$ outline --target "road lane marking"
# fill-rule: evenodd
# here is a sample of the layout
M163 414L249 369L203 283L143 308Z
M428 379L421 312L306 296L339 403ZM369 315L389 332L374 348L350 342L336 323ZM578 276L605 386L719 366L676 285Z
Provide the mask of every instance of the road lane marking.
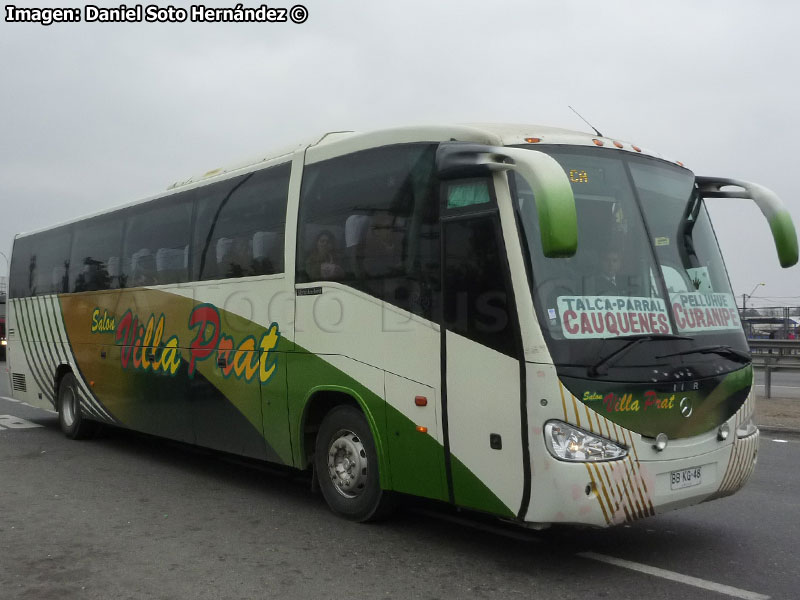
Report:
M788 443L788 440L780 439L772 439L771 441L778 443Z
M0 396L0 400L4 400L13 402L18 403L22 405L49 413L53 414L57 414L57 411L50 409L45 409L31 405L25 402L20 401L9 397L4 396Z
M769 600L770 596L748 591L663 569L592 552L583 552L576 555L581 557L644 573L650 575L712 591L745 600Z
M791 390L800 389L800 387L798 386L788 386L771 384L771 388L789 389ZM756 383L758 384L754 384L754 387L765 387L765 384L761 383Z
M0 415L0 431L7 429L24 429L41 427L43 426L12 415Z

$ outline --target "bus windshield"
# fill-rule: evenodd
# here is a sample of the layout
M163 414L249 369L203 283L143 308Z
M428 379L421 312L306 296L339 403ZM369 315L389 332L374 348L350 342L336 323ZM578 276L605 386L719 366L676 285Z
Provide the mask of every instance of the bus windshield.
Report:
M744 352L747 348L731 287L705 206L695 192L694 175L684 168L663 161L613 150L536 146L559 162L573 186L578 220L578 251L571 258L547 258L542 254L535 199L525 180L514 174L512 186L528 256L533 294L542 328L556 365L590 366L615 348L601 345L612 339L646 336L650 340L682 340L670 353L661 345L657 353L638 350L617 364L644 367L665 363L665 354L679 352L669 360L680 363L677 357L693 347L706 349L721 346ZM728 361L730 369L741 368L741 357L728 352L707 353L714 357L692 357L692 363Z

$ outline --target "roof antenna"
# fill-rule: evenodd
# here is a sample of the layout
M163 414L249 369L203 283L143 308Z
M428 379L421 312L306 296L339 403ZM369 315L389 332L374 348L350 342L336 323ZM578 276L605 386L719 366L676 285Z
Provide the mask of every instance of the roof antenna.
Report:
M599 137L605 137L601 132L590 123L573 108L572 106L568 105L568 109L569 108L591 128L594 130Z

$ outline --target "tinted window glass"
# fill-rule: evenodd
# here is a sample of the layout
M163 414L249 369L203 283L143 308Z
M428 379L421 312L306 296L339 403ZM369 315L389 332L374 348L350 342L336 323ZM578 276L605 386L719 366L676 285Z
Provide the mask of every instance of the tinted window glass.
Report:
M36 277L36 259L32 251L33 247L33 241L32 237L24 237L22 238L17 238L14 242L10 267L9 290L10 297L26 297L31 295L31 290L34 286L34 282Z
M68 271L70 255L71 226L64 226L57 229L17 239L14 244L11 268L11 295L16 297L63 293L68 292Z
M119 288L120 256L123 220L120 212L107 216L97 217L75 225L69 271L69 289L73 292L89 291Z
M452 220L445 224L445 284L444 321L447 328L477 342L511 356L516 356L517 337L514 321L511 317L511 304L506 285L506 261L497 233L497 217Z
M52 231L34 236L34 247L36 255L36 273L32 295L38 295L68 292L68 277L71 235L70 228L64 227Z
M305 170L298 231L297 277L300 282L336 279L414 313L431 318L440 292L440 231L438 223L438 196L434 165L435 144L403 144L364 151L310 165Z
M125 239L121 274L112 272L112 278L117 275L120 277L120 287L133 287L184 282L189 279L189 246L191 234L192 200L193 192L186 192L152 202L128 211L125 223Z
M284 271L284 243L286 208L291 165L287 163L279 166L241 176L196 190L198 200L193 262L197 279L203 280L280 273Z

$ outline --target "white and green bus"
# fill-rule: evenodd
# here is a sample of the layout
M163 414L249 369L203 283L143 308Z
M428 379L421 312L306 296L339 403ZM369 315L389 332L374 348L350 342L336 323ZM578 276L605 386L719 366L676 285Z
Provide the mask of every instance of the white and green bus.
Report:
M730 285L704 202L705 198L750 198L768 218L782 266L797 262L797 241L792 221L776 196L763 187L735 180L698 177L684 167L629 143L549 127L505 125L407 128L365 133L333 133L280 154L177 183L164 194L15 238L11 266L8 339L10 384L16 399L58 411L61 428L71 438L90 437L99 425L110 425L310 471L333 511L354 521L383 517L399 494L425 497L535 527L557 522L613 525L731 494L742 486L753 471L758 447L751 360Z

